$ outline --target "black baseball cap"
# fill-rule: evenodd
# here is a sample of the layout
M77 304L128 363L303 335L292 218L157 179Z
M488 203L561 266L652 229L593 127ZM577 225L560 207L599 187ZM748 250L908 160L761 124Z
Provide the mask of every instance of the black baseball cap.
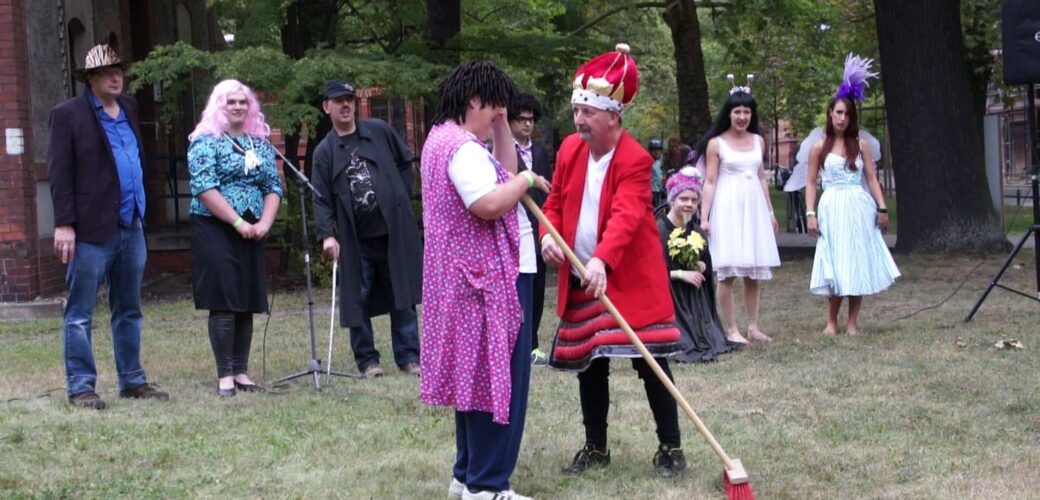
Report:
M356 96L354 85L342 80L329 80L324 90L324 99L333 99L348 95L352 97Z
M653 150L658 150L663 149L663 145L661 140L659 139L651 139L648 145L648 149Z

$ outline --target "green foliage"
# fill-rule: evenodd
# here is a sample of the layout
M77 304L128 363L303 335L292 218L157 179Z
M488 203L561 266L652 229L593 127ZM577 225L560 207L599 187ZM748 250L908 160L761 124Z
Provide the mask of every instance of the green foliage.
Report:
M426 43L427 0L340 1L336 0L209 0L221 32L235 34L234 43L211 53L181 43L158 47L130 71L134 78L131 91L155 84L169 98L190 90L200 110L213 83L222 78L237 78L260 92L269 124L290 134L314 134L323 116L320 107L322 85L329 78L345 78L362 87L382 86L391 98L433 98L434 90L453 62L479 58L495 61L513 77L519 88L537 95L546 110L542 122L561 136L572 130L569 101L574 71L587 59L612 48L617 42L628 42L639 65L642 89L625 116L625 126L640 142L677 135L679 118L674 49L670 33L661 16L665 3L606 0L466 0L461 8L461 30L444 47L435 49ZM732 72L742 84L746 73L757 75L753 86L764 126L782 118L791 121L796 135L803 135L824 120L825 103L838 86L847 52L878 58L876 28L872 0L745 0L722 2L698 10L711 103L716 111L731 87L724 76ZM964 40L977 101L1000 68L989 50L999 45L998 19L999 0L961 0ZM883 135L883 91L880 80L874 80L863 108L863 124L881 139ZM182 99L163 98L159 119L167 125L177 116ZM293 221L299 209L294 188L284 202ZM883 71L883 60L875 68Z
M845 55L850 52L873 58L877 57L877 45L872 3L868 0L772 0L737 2L707 18L712 22L702 22L706 39L705 48L706 67L712 102L717 107L725 98L730 86L726 79L726 73L733 73L741 85L747 73L756 75L752 87L758 103L762 124L771 124L778 119L788 119L799 134L807 133L816 126L817 117L823 113L827 101L840 83ZM871 81L868 105L874 105L881 92L879 80Z
M160 84L166 96L186 90L194 78L195 88L208 89L217 81L227 78L235 78L248 85L263 96L265 114L270 125L289 133L299 132L303 127L311 130L321 116L320 103L322 86L330 78L347 78L362 86L383 85L390 97L406 97L420 95L430 88L429 83L445 69L412 56L360 56L329 50L314 49L305 58L294 61L275 48L258 46L214 52L205 52L179 42L174 45L157 47L146 60L136 63L131 70L134 80L130 90L135 91L145 85ZM162 116L166 124L174 116L176 101L168 99L163 102ZM196 93L200 106L204 105L208 91Z

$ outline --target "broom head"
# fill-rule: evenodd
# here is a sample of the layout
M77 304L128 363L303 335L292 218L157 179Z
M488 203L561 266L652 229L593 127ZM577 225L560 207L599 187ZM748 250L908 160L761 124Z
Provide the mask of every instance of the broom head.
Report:
M733 468L725 470L723 480L728 500L754 500L754 496L747 473L739 459L732 459Z

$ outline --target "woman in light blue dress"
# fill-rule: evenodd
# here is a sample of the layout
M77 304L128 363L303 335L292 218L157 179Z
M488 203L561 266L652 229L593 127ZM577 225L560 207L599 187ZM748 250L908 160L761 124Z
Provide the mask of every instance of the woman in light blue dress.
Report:
M863 296L877 293L889 287L900 274L881 234L888 226L887 210L870 150L858 134L858 113L852 98L838 94L829 103L825 138L813 145L810 153L808 179L806 188L807 224L809 232L819 236L811 277L810 288L813 293L828 296L829 308L824 335L836 335L838 315L843 298L848 297L848 320L846 330L848 335L858 335L860 331L858 321ZM822 179L824 192L815 211L818 178Z

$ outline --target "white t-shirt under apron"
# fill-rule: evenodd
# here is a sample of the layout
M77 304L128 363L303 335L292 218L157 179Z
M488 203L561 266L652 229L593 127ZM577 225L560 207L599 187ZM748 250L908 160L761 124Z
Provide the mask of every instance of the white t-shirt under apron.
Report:
M612 149L597 161L593 159L591 151L588 158L586 179L575 237L574 251L580 262L586 265L594 253L598 239L598 219L602 189L606 174L615 150ZM572 274L581 277L576 268L571 269Z
M497 176L489 152L475 142L470 141L463 144L452 158L449 167L449 176L456 190L467 208L497 187ZM517 210L519 229L519 273L537 273L533 230L524 207L518 203Z

